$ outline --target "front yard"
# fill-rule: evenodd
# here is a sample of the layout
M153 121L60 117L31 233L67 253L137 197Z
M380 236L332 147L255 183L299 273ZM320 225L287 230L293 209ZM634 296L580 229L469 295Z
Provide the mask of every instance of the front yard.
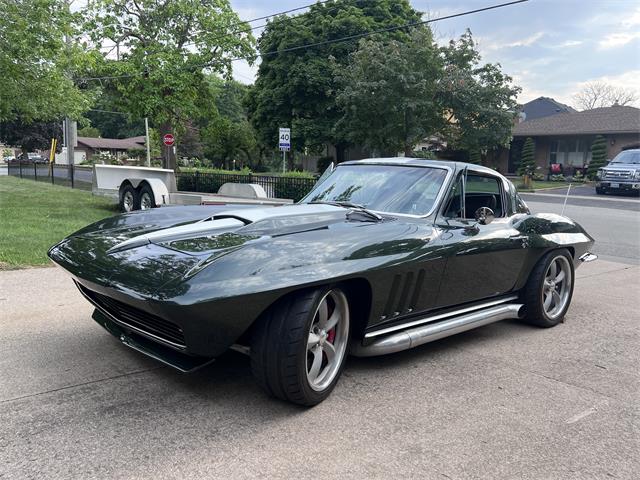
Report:
M50 264L46 254L49 247L69 234L92 222L117 213L117 206L106 199L92 196L89 192L27 180L23 180L9 176L1 176L0 181L0 269L9 269L33 266L40 266Z

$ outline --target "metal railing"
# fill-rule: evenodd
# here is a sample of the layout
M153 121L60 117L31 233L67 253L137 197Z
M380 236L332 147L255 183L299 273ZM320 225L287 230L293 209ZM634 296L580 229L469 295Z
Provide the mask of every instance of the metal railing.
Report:
M268 197L292 199L297 202L304 197L316 183L316 178L280 176L271 176L251 174L236 174L197 172L180 172L176 174L177 189L181 191L205 193L217 193L220 187L225 183L250 183L257 184L263 187ZM43 182L85 190L91 190L93 182L93 167L77 166L20 161L8 163L8 175Z
M293 199L294 201L298 201L304 197L312 188L316 184L317 178L278 176L268 176L253 174L234 174L218 173L196 172L181 172L176 174L177 190L184 191L207 193L217 193L219 188L225 183L250 183L257 184L263 187L268 197Z
M7 169L7 174L16 177L54 184L84 190L91 190L93 181L93 169L90 167L67 165L19 161L9 162Z

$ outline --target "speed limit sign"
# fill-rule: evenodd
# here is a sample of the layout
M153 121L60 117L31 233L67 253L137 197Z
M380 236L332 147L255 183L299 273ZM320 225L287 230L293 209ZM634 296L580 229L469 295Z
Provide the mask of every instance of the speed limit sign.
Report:
M279 139L278 141L279 145L279 149L283 151L289 151L291 147L291 140L290 128L279 128Z

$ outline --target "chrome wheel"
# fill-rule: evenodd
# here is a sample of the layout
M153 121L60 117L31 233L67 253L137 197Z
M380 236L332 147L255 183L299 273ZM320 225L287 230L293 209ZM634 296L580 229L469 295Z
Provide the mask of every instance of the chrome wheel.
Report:
M123 194L123 210L126 212L130 212L133 210L134 206L134 196L132 191L128 190L126 190Z
M319 303L312 321L307 338L306 370L308 383L313 390L321 391L327 388L335 378L339 371L346 352L349 334L349 313L347 299L343 292L337 289L333 289L326 293Z
M153 207L151 197L148 192L142 192L141 196L140 197L140 209L143 210L151 209Z
M564 310L570 298L572 283L572 271L568 259L563 255L559 255L552 259L545 273L542 294L543 308L546 315L551 319L557 318Z

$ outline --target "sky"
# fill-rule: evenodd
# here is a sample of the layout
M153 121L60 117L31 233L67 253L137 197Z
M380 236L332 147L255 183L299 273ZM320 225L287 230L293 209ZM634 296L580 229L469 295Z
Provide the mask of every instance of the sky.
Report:
M517 100L522 104L543 95L570 105L576 104L573 97L587 82L600 81L616 86L634 89L640 98L640 2L631 0L529 0L528 2L431 24L438 42L444 44L462 34L468 27L472 32L484 61L501 64L503 71L514 78L514 83L523 88ZM409 0L415 9L425 14L425 18L434 18L502 3L506 0ZM231 0L231 5L243 21L311 3L311 0ZM243 62L235 62L234 77L242 83L253 83L257 69Z

